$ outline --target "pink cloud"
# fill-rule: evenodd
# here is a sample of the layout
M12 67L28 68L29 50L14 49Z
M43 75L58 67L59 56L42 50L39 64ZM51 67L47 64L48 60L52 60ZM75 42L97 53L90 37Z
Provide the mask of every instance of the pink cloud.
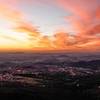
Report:
M70 12L71 14L72 12L72 16L70 16L70 19L71 19L70 22L73 26L74 27L78 30L79 30L79 32L83 31L84 28L84 31L88 29L86 28L91 28L91 27L95 22L96 24L95 20L98 16L99 19L100 15L99 17L99 11L98 7L100 7L100 1L98 0L57 0L57 2L58 6L64 9L65 10ZM66 18L66 20L69 20L69 19Z

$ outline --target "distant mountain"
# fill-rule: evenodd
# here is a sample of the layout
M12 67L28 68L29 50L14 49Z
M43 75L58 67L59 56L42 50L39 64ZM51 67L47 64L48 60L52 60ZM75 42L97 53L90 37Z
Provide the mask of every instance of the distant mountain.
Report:
M81 61L75 62L71 62L70 65L74 67L81 67L94 69L100 68L100 60L94 60L90 61Z

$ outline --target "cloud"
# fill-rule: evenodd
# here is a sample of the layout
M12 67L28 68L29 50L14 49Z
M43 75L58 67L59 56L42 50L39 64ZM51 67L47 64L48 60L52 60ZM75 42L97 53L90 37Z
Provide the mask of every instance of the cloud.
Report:
M97 19L99 19L100 21L100 7L98 7L96 11L96 15Z
M68 12L70 12L72 15L68 18L67 16L66 20L69 20L70 17L70 20L71 18L70 23L72 23L73 27L74 27L76 28L78 32L85 31L89 28L95 24L96 24L96 18L100 18L99 17L100 8L99 10L100 6L100 0L74 0L76 1L70 0L57 0L57 2L58 6L62 8Z
M100 9L99 5L100 0L73 0L54 0L57 1L57 5L61 8L71 13L71 16L67 17L65 17L65 20L70 22L70 26L71 24L75 29L76 30L74 35L72 35L69 33L62 31L55 32L53 36L43 36L39 30L39 27L36 27L33 23L29 22L25 16L25 14L19 10L14 8L10 6L9 5L8 3L0 5L0 17L14 23L14 26L12 26L12 30L18 33L19 34L23 34L21 33L27 34L28 37L27 38L32 50L38 49L43 50L61 50L76 51L89 50L91 49L95 51L96 50L100 50ZM38 0L40 1L34 0L22 0L25 2L31 3L29 2L35 3L37 2L41 4L43 3L48 4L49 2L45 0ZM17 41L16 38L13 38L7 35L8 36L1 36L5 38L5 39L8 38L14 41L14 40ZM15 0L11 3L15 5L17 5L15 4L22 2L19 0ZM7 2L11 2L13 0L7 0ZM25 47L26 49L26 46Z
M13 37L3 34L0 33L0 37L3 37L1 38L12 40L17 41L17 39Z
M74 35L69 35L71 34L61 31L59 31L55 33L54 34L52 37L48 36L42 36L41 33L40 33L38 28L33 26L31 23L21 23L16 25L18 26L15 29L16 31L21 32L27 33L29 36L30 43L33 48L34 49L43 50L41 49L46 50L62 50L75 51L90 50L88 49L92 48L92 50L99 50L100 46L99 48L100 42L100 37L98 35L100 31L100 25L97 25L93 27L87 31L82 33L78 33Z
M99 19L100 17L100 1L98 0L74 0L76 1L70 0L56 0L57 2L58 7L62 8L63 9L67 12L69 12L72 14L69 16L65 17L65 21L69 21L70 25L72 25L73 26L75 30L75 34L71 36L71 35L67 33L67 34L64 35L62 32L60 36L60 34L55 34L57 35L56 38L56 43L54 43L60 47L65 48L67 51L67 47L68 48L75 50L85 50L85 49L87 50L91 48L93 48L93 50L97 50L100 49L99 44L100 46L100 23L99 25L100 21Z
M90 31L86 33L89 35L98 35L99 34L100 36L100 23L99 25L95 25L92 29L88 30Z
M15 30L19 32L23 32L28 33L29 36L33 36L33 37L37 36L35 37L40 36L39 30L34 26L30 23L28 22L21 22L17 24L16 25Z
M24 20L24 14L18 10L16 9L12 9L14 8L7 6L9 5L4 4L0 4L0 16L1 18L9 21L9 22L13 22L14 23L18 22L22 20Z

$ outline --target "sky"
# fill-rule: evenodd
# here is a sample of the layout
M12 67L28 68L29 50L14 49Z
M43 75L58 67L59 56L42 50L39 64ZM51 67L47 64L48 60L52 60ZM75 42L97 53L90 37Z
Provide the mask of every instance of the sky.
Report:
M72 52L81 51L95 51L95 52L100 50L100 0L0 0L0 51L34 51L38 50L42 51L48 50L57 50L74 51Z

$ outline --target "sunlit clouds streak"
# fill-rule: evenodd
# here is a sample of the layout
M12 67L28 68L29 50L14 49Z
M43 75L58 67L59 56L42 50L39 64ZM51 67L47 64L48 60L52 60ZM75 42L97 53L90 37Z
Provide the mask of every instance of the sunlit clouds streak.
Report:
M4 2L1 0L0 1L3 4L0 4L0 22L2 22L0 25L0 50L6 49L18 51L16 50L26 50L30 51L39 50L57 50L76 51L82 51L86 50L86 51L90 50L91 47L92 49L92 51L99 51L100 49L100 4L99 0L89 0L79 0L74 1L72 0L56 0L49 2L51 1L41 0L38 1L34 0L25 0L19 1L21 0L17 0L11 1L13 0L8 0L6 1L11 2L11 4ZM60 9L62 9L66 11L66 15L67 15L67 12L70 12L71 15L68 16L63 16L60 18L66 22L67 23L68 22L73 28L74 34L70 34L69 32L65 31L59 27L59 30L62 30L60 31L55 31L52 36L45 35L44 36L40 30L40 25L37 26L32 22L30 20L27 16L28 13L23 12L18 5L22 3L23 5L24 3L26 2L30 5L31 5L30 2L35 5L35 3L41 5L39 4L43 5L47 4L46 6L54 5ZM63 26L66 28L67 28L67 26ZM54 22L55 25L55 21L52 19ZM47 16L46 16L47 18L49 17ZM2 24L3 22L4 24L4 25ZM31 9L34 10L36 9ZM57 12L52 12L55 13ZM53 27L48 27L51 28Z

